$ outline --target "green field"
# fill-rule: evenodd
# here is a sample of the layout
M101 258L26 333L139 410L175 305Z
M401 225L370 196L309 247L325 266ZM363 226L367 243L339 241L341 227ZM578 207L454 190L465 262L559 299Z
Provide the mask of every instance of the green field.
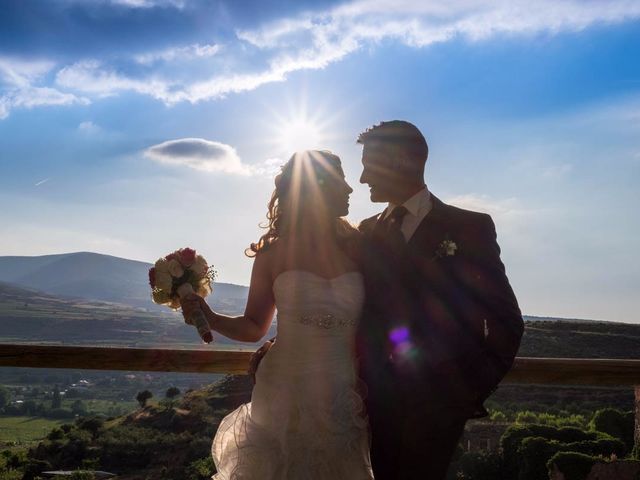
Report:
M136 401L128 401L128 402L97 399L81 399L86 408L89 415L101 414L107 416L115 416L125 414L138 408L139 406ZM66 399L62 401L61 408L71 409L73 403L76 399Z
M39 440L45 437L54 428L64 423L64 420L51 420L38 417L12 416L0 416L0 445L14 444L17 443L23 444Z

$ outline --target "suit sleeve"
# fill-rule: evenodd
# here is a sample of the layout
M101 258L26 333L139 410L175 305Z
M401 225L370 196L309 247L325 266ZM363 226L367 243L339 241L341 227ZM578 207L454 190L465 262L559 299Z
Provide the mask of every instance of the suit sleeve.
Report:
M483 215L477 225L475 235L472 236L475 247L471 250L475 256L472 261L473 268L468 273L470 286L482 317L483 357L478 366L479 393L481 397L486 397L492 392L511 367L519 347L524 328L524 324L519 306L506 274L504 265L501 260L494 222L489 215Z

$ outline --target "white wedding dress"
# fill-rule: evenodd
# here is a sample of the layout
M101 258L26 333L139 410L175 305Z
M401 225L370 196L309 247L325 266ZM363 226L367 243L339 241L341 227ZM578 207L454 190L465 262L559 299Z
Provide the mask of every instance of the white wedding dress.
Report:
M360 315L364 298L363 276L356 272L349 272L330 280L306 271L290 269L277 276L273 288L278 315L278 335L275 343L260 363L250 403L241 406L223 419L213 441L212 454L218 473L211 478L218 480L369 480L373 478L369 456L369 439L367 421L364 416L362 399L356 391L357 378L353 351L356 322Z

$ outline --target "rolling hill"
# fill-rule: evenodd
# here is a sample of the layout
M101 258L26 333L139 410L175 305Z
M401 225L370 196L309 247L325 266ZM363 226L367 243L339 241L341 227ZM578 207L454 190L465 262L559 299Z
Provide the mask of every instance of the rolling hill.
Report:
M158 311L165 310L160 306L154 305L151 301L147 273L152 264L143 262L90 252L71 253L39 256L0 256L0 281L60 296L98 300L116 303ZM215 283L214 303L217 301L228 309L243 310L248 291L248 287L230 284Z

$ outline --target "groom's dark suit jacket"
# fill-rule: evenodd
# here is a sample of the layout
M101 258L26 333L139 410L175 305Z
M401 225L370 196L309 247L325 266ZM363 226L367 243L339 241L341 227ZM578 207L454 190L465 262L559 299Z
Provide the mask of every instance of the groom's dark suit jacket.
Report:
M399 249L391 244L379 215L364 220L360 226L364 239L362 259L366 290L366 305L356 338L361 375L368 388L368 404L374 408L381 405L443 407L469 418L485 414L483 403L511 367L523 333L523 320L515 296L507 278L497 242L494 224L490 216L447 205L432 195L433 207L408 242Z

